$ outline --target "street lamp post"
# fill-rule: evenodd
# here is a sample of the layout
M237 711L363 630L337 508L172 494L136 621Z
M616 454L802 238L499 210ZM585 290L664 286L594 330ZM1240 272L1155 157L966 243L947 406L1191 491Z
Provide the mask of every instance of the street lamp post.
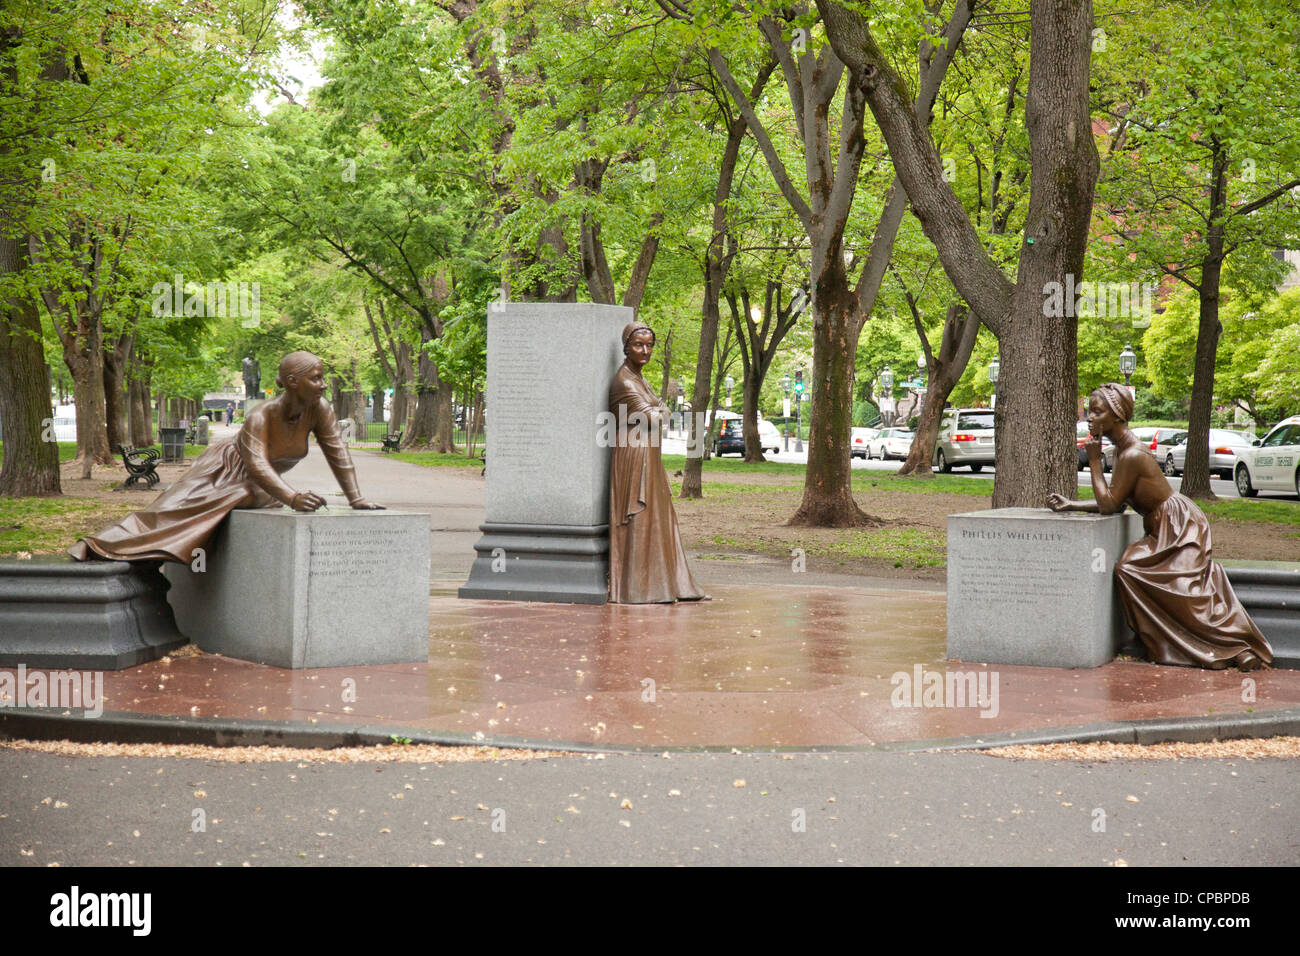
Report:
M789 395L793 382L787 372L780 381L780 385L783 393L785 418L786 418L785 426L783 430L784 444L784 451L789 452L789 434L788 423Z
M917 399L915 411L918 421L922 412L924 397L927 368L924 353L919 353L917 359L917 379L918 383L917 392Z
M730 375L727 375L724 384L727 392L726 407L730 409L732 400L731 396L735 383L734 377Z
M990 407L995 409L996 405L996 387L1000 372L1000 362L996 356L990 363L987 370L989 380L993 388Z
M889 403L890 410L884 415L886 428L891 426L893 414L892 405L892 390L894 382L894 375L888 363L887 363L884 368L879 377L880 384L885 398Z
M1125 380L1125 386L1129 388L1131 376L1136 368L1136 355L1131 348L1131 345L1127 344L1119 357L1119 369Z

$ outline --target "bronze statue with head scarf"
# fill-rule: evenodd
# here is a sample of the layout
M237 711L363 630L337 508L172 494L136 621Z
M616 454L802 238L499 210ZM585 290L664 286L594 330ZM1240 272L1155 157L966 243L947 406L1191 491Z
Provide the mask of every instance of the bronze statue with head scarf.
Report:
M1154 458L1128 428L1135 404L1127 387L1110 382L1091 392L1088 415L1091 437L1086 446L1095 500L1075 501L1053 493L1047 503L1053 510L1115 514L1130 504L1143 518L1147 536L1129 546L1115 565L1115 574L1127 620L1155 662L1218 669L1234 665L1245 671L1270 665L1273 657L1271 647L1238 600L1221 565L1212 560L1211 531L1202 511L1189 499L1174 492ZM1101 435L1111 439L1117 451L1110 481L1106 481L1101 461Z
M609 408L620 424L611 457L610 478L611 489L609 530L610 546L609 600L613 603L638 604L699 600L707 598L692 577L683 549L667 477L662 462L659 437L667 409L642 376L642 370L652 355L655 339L653 331L640 321L626 325L622 337L626 359L615 375L609 390Z
M380 509L360 495L349 451L341 438L333 408L324 398L324 363L312 353L300 351L287 354L280 363L277 383L283 393L250 412L236 438L213 445L195 460L185 475L145 508L94 535L85 537L67 550L78 560L99 558L130 561L163 560L189 564L197 548L205 548L221 521L234 509L288 506L299 512L313 512L326 504L319 493L296 491L280 477L308 455L308 437L313 434L353 509Z

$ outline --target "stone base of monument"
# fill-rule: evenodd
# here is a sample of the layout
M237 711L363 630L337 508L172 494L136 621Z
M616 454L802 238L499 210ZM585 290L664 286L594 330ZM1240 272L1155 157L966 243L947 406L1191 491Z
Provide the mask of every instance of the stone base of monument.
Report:
M476 556L467 583L458 590L458 597L464 598L594 604L605 604L607 599L608 553L607 526L573 526L490 523L482 524L483 537L475 544Z
M1293 669L1300 668L1300 563L1288 562L1235 560L1221 562L1237 597L1269 643L1274 653L1273 667Z
M172 584L170 598L180 630L205 651L286 668L307 668L381 664L428 660L430 536L428 515L415 512L330 510L307 514L279 509L237 510L220 526L200 567L169 564L165 571Z
M132 563L112 561L78 562L65 555L27 560L0 559L0 664L62 669L117 670L154 660L185 644L167 600L168 582L155 563Z
M1076 668L1100 666L1112 659L1121 647L1138 641L1125 622L1112 568L1129 544L1144 535L1141 517L1131 512L1108 516L1027 508L1003 508L948 516L947 528L947 656L963 661Z

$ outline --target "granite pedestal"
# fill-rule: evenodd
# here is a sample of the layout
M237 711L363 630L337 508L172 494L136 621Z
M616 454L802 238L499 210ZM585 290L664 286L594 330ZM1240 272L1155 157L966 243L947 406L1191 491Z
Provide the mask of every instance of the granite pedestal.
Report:
M488 314L486 398L486 517L467 584L458 590L459 597L597 604L607 601L609 482L609 448L598 443L602 413L608 412L608 386L624 359L620 333L635 316L631 308L595 304L505 303Z
M0 665L25 664L29 667L116 670L151 661L187 643L178 628L167 600L168 582L156 564L109 561L78 562L67 556L41 557L28 560L0 559Z
M305 513L279 508L233 511L221 525L206 554L202 568L171 563L165 570L173 588L169 595L180 631L206 651L286 668L302 668L384 664L427 660L430 545L429 515L415 512L335 510Z
M1131 512L1107 516L1074 512L1057 514L1049 509L1003 508L948 516L947 526L947 653L950 658L973 662L1062 667L1097 667L1112 659L1121 646L1137 641L1125 622L1112 568L1129 544L1144 535L1141 517Z

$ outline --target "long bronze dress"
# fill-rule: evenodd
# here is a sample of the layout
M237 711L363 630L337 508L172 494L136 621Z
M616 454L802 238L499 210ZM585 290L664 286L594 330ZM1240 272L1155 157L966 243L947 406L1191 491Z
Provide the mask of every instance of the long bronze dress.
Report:
M307 409L295 424L282 420L278 404L266 403L252 411L236 438L215 444L197 458L183 478L164 491L150 505L94 535L84 537L67 551L78 560L98 558L133 561L160 560L190 564L196 548L205 548L222 520L235 508L262 508L290 504L296 492L279 477L308 455L308 435L313 433L350 502L360 497L350 454L340 435L332 406L323 398Z
M1176 492L1143 517L1147 536L1129 546L1114 568L1127 621L1144 643L1151 660L1159 663L1220 669L1233 665L1244 654L1254 654L1263 664L1271 664L1273 655L1269 644L1238 600L1222 566L1211 559L1212 546L1209 524L1200 509L1190 500Z
M621 428L611 458L611 488L609 529L610 549L609 599L612 603L643 604L705 599L706 595L695 582L686 561L658 439L665 409L640 374L624 365L617 371L609 391L610 411L629 427Z

